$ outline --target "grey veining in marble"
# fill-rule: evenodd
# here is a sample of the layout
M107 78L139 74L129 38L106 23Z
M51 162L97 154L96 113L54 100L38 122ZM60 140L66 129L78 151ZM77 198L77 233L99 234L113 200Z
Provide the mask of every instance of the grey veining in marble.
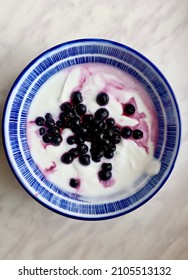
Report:
M188 116L187 112L188 102L187 70L188 60L188 0L182 0L109 0L42 0L38 1L26 0L0 0L0 107L1 117L5 100L12 83L24 67L37 55L43 51L59 43L78 38L91 37L100 37L118 41L134 48L146 56L157 65L169 81L176 95L182 118L182 138L180 152L174 169L169 179L159 193L145 205L130 214L112 220L100 222L87 222L68 219L51 212L34 201L22 188L16 180L9 167L5 158L2 145L2 141L0 137L0 259L188 259L188 174L187 170L188 160Z

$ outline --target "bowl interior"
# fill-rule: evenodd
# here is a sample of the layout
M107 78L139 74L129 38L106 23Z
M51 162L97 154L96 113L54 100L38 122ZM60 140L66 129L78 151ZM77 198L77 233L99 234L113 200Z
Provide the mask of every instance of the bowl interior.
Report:
M11 89L5 106L3 131L5 148L10 165L14 173L21 184L30 195L42 204L52 210L63 215L75 218L84 219L107 219L127 213L135 209L140 206L152 197L163 185L172 171L178 152L180 141L180 118L176 100L172 90L164 76L161 73L151 62L139 53L129 47L110 41L98 39L83 39L62 44L51 49L45 52L31 62L18 77ZM157 113L159 128L159 135L154 156L161 161L161 168L159 173L148 180L138 191L127 197L122 194L118 197L109 197L104 201L92 202L89 198L64 191L54 184L46 179L33 160L29 150L26 132L27 115L33 99L43 84L51 77L63 69L75 65L85 63L100 63L110 65L124 71L134 77L137 81L143 85L151 99Z

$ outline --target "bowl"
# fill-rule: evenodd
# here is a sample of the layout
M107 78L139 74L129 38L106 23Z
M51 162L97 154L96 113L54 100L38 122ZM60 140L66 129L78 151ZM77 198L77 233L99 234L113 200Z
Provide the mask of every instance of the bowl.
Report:
M11 168L17 179L25 190L38 202L49 209L61 215L73 218L85 220L101 220L113 218L129 213L144 204L158 192L167 180L173 169L179 149L181 128L180 123L180 116L176 100L173 92L167 80L155 65L140 53L129 47L113 41L101 39L91 38L71 41L58 45L46 51L33 60L21 73L14 83L8 95L4 110L3 119L3 139L6 155ZM124 72L133 77L144 87L147 93L150 98L157 113L158 127L158 136L154 154L155 158L160 161L160 169L158 173L149 177L148 179L140 183L140 187L128 195L122 192L119 196L114 195L93 200L92 198L64 190L46 178L35 162L30 152L27 134L27 119L28 113L34 98L42 86L47 82L49 78L56 74L63 69L67 69L75 65L86 65L86 63L96 63L113 67Z

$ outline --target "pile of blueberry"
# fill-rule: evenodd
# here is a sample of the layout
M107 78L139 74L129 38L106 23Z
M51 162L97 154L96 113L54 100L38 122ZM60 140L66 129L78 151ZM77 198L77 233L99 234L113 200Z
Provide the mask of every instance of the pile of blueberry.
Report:
M132 137L135 139L139 139L143 137L143 132L137 129L133 130L129 127L121 127L116 124L114 119L109 116L109 111L105 108L101 107L93 114L87 114L87 108L83 103L82 92L76 91L72 93L70 102L65 102L61 104L59 118L56 123L51 114L47 113L44 118L40 116L36 118L35 123L40 127L39 132L43 139L44 143L51 144L58 147L63 140L61 133L63 128L69 128L73 133L73 135L69 136L66 140L69 145L76 144L76 148L72 148L61 156L61 161L65 164L71 164L75 158L78 158L80 163L85 166L89 165L91 160L95 162L100 162L102 157L109 159L113 158L116 146L120 142L122 137L126 139ZM103 163L99 172L99 176L100 180L105 181L109 180L112 176L112 163ZM96 96L96 101L100 106L104 106L108 104L109 100L108 94L101 92ZM131 115L135 113L135 108L133 104L126 104L124 108L124 113L127 115ZM76 187L76 182L71 182L72 187ZM89 149L86 141L91 143L89 154Z

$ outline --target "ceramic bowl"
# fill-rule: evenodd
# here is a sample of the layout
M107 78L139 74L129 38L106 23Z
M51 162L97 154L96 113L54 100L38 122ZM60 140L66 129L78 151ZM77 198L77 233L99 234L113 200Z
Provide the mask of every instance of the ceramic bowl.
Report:
M5 151L11 168L16 177L24 189L36 200L44 206L55 212L68 217L87 220L99 220L113 218L130 212L141 206L156 194L165 183L173 169L178 152L180 141L180 116L176 100L173 92L167 80L155 65L140 53L131 48L116 42L100 39L81 39L64 43L56 46L46 51L33 60L22 72L17 78L10 91L5 106L3 118L3 135ZM143 187L129 196L122 197L118 199L93 202L80 196L74 196L48 181L38 168L31 156L28 144L26 132L27 115L31 104L40 87L52 76L63 69L77 64L88 63L102 63L110 65L131 75L140 83L144 86L153 103L157 113L159 128L159 134L154 156L161 161L160 173L150 178Z

